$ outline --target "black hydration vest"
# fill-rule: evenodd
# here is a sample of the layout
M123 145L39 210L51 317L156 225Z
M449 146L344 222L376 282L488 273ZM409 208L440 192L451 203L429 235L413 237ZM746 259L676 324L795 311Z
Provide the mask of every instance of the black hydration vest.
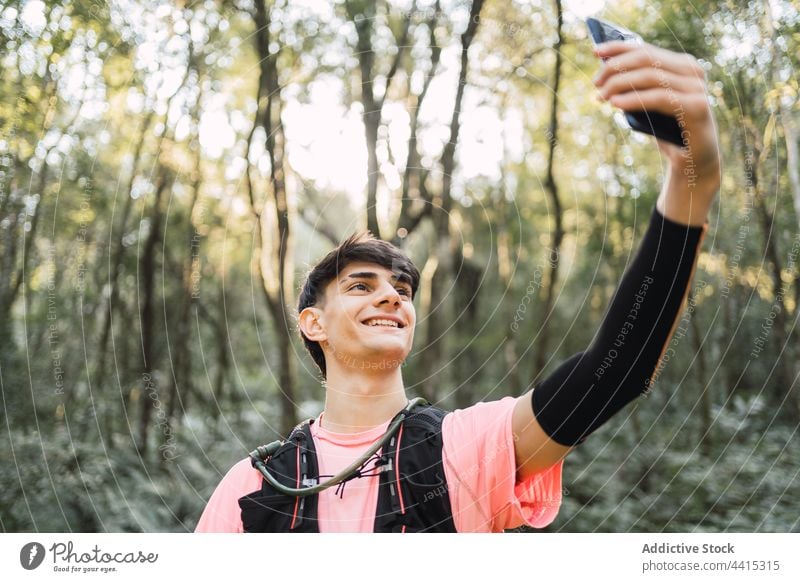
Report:
M431 406L415 407L405 419L398 431L384 448L378 451L379 489L374 532L456 532L442 462L442 443L441 426L445 412ZM261 488L239 499L244 532L319 532L318 515L318 494L296 497L281 494L263 479ZM316 451L310 429L312 419L297 426L274 454L266 462L267 469L283 485L293 488L314 485L320 480Z

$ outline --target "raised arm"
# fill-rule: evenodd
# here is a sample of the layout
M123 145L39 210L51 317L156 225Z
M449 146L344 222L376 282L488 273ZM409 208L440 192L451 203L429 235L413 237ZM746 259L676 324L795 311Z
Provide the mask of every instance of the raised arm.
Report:
M720 161L716 128L708 102L704 73L694 57L647 45L610 42L597 47L596 55L607 58L595 80L602 97L625 111L653 110L677 117L687 146L683 148L659 140L657 145L667 160L666 178L648 227L635 257L622 278L599 329L589 348L570 357L517 403L512 420L518 479L553 465L630 401L647 391L682 310L689 289L701 243L707 230L706 216L720 183Z

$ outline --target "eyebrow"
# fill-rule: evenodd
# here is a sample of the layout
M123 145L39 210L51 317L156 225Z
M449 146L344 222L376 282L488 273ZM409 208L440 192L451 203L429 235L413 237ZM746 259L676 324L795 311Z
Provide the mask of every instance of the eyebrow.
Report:
M374 280L378 278L377 273L369 271L365 272L360 272L352 273L338 282L341 284L345 283L351 279L363 279ZM390 280L395 281L409 285L411 284L410 279L407 274L401 272L399 276L393 274Z

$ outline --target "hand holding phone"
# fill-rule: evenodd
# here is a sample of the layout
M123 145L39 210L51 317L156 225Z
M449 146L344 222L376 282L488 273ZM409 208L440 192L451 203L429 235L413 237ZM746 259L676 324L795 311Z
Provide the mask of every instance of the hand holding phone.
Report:
M675 118L659 112L638 111L634 112L625 112L626 119L631 128L637 131L651 135L682 147L687 147L681 136L681 130ZM639 35L624 28L599 19L587 18L586 23L595 46L610 41L621 41L642 44L642 39Z

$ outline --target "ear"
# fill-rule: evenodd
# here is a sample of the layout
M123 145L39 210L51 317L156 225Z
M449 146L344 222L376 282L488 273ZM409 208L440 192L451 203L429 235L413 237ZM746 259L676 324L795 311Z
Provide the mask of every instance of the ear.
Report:
M311 341L322 342L328 339L323 325L320 320L322 316L322 311L316 307L307 307L301 311L298 317L298 324L305 337Z

